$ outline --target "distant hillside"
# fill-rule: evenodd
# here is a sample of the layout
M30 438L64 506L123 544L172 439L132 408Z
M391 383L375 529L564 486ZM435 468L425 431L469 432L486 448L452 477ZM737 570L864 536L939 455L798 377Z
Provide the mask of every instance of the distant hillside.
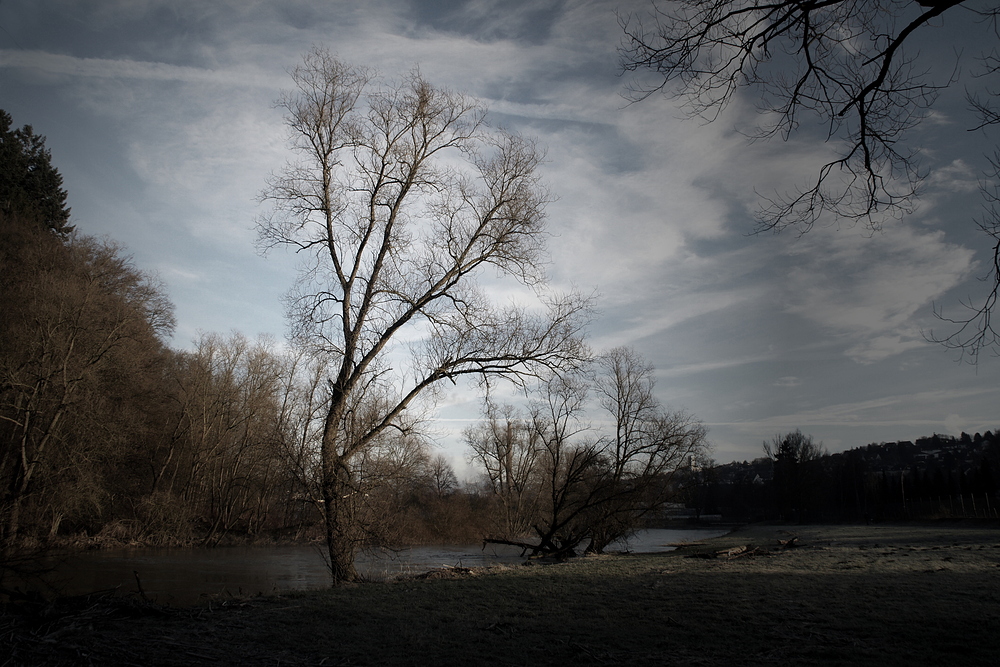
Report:
M876 468L891 472L896 471L931 472L942 470L965 474L971 473L989 459L990 453L997 447L998 439L990 430L983 434L970 435L963 432L960 437L936 434L929 437L919 438L914 442L907 441L873 444L839 453L830 455L831 459L856 457Z
M786 461L776 470L775 462L766 457L716 466L704 472L698 502L700 511L707 514L722 514L725 519L740 520L780 519L798 521L833 520L883 520L912 518L957 517L999 518L1000 436L987 431L970 435L964 432L958 437L937 434L912 441L875 443L807 461Z

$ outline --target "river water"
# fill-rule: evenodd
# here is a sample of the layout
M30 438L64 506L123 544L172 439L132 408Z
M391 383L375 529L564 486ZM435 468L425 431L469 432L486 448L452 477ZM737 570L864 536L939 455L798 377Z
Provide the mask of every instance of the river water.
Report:
M104 550L74 554L59 562L50 580L61 593L71 595L117 588L123 593L138 593L139 585L147 597L160 603L176 606L189 605L208 598L277 593L285 591L321 588L329 584L329 573L320 547L309 545L284 545L206 548L152 548ZM430 546L414 547L395 552L359 555L357 565L359 572L372 579L384 579L403 574L415 574L442 567L465 567L522 562L520 550L514 547L469 545L465 546ZM627 550L639 553L672 550L674 544L725 535L726 529L654 529L641 532L627 542L613 545L606 551Z

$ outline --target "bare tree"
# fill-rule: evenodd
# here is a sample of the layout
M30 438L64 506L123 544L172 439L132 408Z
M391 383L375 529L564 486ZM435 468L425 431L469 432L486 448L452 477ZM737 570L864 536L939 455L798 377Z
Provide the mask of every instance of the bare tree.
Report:
M467 429L463 436L469 449L471 462L481 467L493 497L498 503L498 511L494 521L492 537L505 540L513 540L521 537L529 530L537 512L542 490L537 478L537 471L540 448L529 420L518 414L513 405L495 406L487 400L484 421Z
M577 438L589 428L583 420L588 387L581 376L556 374L540 383L528 416L523 416L511 405L499 409L488 406L486 420L466 431L466 441L473 453L472 460L484 469L493 495L501 511L493 532L485 537L485 543L517 545L532 555L544 554L561 557L572 555L581 542L589 537L595 503L599 502L605 472L600 450L593 442Z
M986 40L994 38L1000 11L990 2L968 0L681 0L656 4L651 15L619 17L625 34L620 53L624 72L653 72L653 80L634 81L627 94L635 102L658 92L677 95L693 114L713 121L741 87L755 91L765 121L751 137L789 139L810 117L826 127L826 140L841 147L837 158L821 166L811 184L792 194L764 198L757 217L758 230L779 230L792 225L804 232L826 215L865 224L875 232L886 219L910 213L924 174L916 160L918 149L905 147L906 135L924 118L941 89L953 83L955 76L934 83L929 76L931 62L921 59L914 45L945 16L976 18ZM996 213L991 209L981 227L990 236L993 261L988 279L994 287L982 304L969 303L969 317L946 320L958 326L951 335L930 338L967 353L974 362L979 352L1000 342L990 317L1000 284L1000 243ZM980 128L1000 122L992 91L984 86L968 95ZM994 50L979 59L981 77L1000 71L1000 59Z
M685 470L707 450L704 426L684 412L667 412L653 394L653 370L634 350L618 347L598 359L598 378L590 384L581 376L557 375L539 385L539 399L533 403L530 419L515 420L512 407L502 421L495 410L487 420L469 432L479 437L467 440L492 481L500 477L502 457L491 452L489 457L480 454L483 441L499 444L502 440L483 436L507 433L503 422L528 426L528 436L520 440L520 450L532 454L531 466L522 466L520 487L531 490L535 500L532 516L522 523L522 531L506 537L487 537L487 542L519 545L532 554L570 556L585 542L588 551L600 553L612 542L627 536L641 526L643 520L675 496L675 475ZM592 388L597 393L601 408L610 416L610 428L595 433L587 421L587 397ZM506 490L495 482L492 489L499 495Z
M591 427L584 419L589 387L583 376L564 373L548 379L542 386L542 399L532 406L531 428L541 446L538 473L544 499L538 516L532 524L538 542L533 552L562 556L573 555L581 542L591 536L596 507L602 500L606 468L602 449L592 441L581 438Z
M258 533L267 523L270 512L283 498L282 482L288 475L283 442L285 437L282 410L284 361L273 349L271 341L265 337L252 342L238 332L225 337L215 334L203 334L196 342L196 350L185 355L184 371L178 374L176 389L183 432L183 452L177 452L172 461L172 475L159 486L163 494L170 494L179 472L183 471L176 489L191 510L197 513L208 527L204 543L217 542L228 533L237 530L245 534ZM163 481L166 465L161 464L164 469L156 478Z
M596 386L602 408L612 417L614 432L602 440L609 466L600 520L595 523L589 550L599 553L611 543L632 533L644 517L658 510L675 495L674 481L676 473L690 468L693 462L704 456L708 449L706 428L686 411L667 411L655 396L654 368L632 348L620 347L607 352L599 360L600 371Z
M431 459L428 474L428 482L433 494L440 498L445 497L459 489L459 482L452 465L444 454L439 453Z
M312 355L300 348L285 356L285 365L282 381L279 415L282 433L281 442L285 468L288 474L287 485L288 500L285 505L286 516L284 523L302 529L309 523L311 516L319 517L322 513L322 498L320 468L320 455L324 418L328 401L326 370L330 363L329 359Z
M763 442L763 448L766 456L773 461L783 456L793 459L797 462L805 462L815 460L828 454L822 443L815 443L812 436L804 434L798 429L783 435L775 435L770 442Z
M317 48L291 73L297 90L281 99L298 158L272 179L262 199L274 206L258 223L262 246L289 245L304 255L306 264L287 304L295 338L330 355L329 399L321 443L322 499L333 583L355 579L357 517L349 504L358 490L353 463L389 429L405 430L404 412L440 381L497 376L518 380L544 369L572 365L584 350L579 336L588 306L581 298L545 295L541 265L544 254L544 210L548 197L536 174L542 155L532 140L486 125L484 107L466 97L433 87L416 70L397 83L386 82L367 70L349 66ZM487 269L536 289L544 308L495 304L478 282Z

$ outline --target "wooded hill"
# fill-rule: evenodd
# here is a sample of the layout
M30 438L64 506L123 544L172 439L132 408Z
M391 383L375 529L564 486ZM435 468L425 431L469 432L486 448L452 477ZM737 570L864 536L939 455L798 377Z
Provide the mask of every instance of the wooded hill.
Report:
M541 319L517 310L480 308L453 316L431 313L435 328L418 360L427 374L420 385L401 395L384 367L371 361L368 374L354 375L347 351L319 335L336 317L308 307L307 325L298 319L286 348L270 340L204 333L185 351L170 348L174 309L161 282L138 267L113 240L90 238L70 226L66 192L41 138L28 126L14 130L11 117L0 110L0 451L0 590L6 557L21 551L69 543L89 547L124 544L217 544L235 541L326 537L334 582L354 579L353 559L357 549L421 543L474 543L483 539L520 544L531 553L567 555L579 549L602 550L676 497L675 475L706 456L705 429L693 415L664 408L654 394L653 368L631 349L617 348L593 356L578 334L577 310L587 311L582 300ZM435 382L467 375L539 384L528 408L490 404L482 421L462 434L482 479L461 487L446 457L434 453L415 396ZM400 307L399 328L416 316L409 304L438 302L441 294L412 299L384 286L369 291L388 301L362 309L375 329L351 333L355 354L380 355L398 327L381 328L382 317ZM584 411L591 394L613 423L606 433L591 432ZM341 64L316 51L307 59L335 83ZM491 226L467 219L483 242L508 259ZM432 89L420 85L409 99L416 114ZM453 257L462 273L495 256L488 254L472 262ZM454 239L427 249L430 257L460 242ZM443 300L466 307L477 300L464 295ZM415 265L403 262L391 279L400 278ZM446 109L459 100L436 92ZM416 283L448 286L454 277ZM314 295L320 304L335 300L322 290ZM431 127L420 117L409 126ZM391 98L375 95L372 104Z
M790 451L785 457L766 457L716 466L701 472L698 496L692 500L705 514L722 514L725 519L737 520L848 521L959 517L996 518L998 506L998 478L1000 474L1000 437L989 431L972 435L963 433L958 437L937 434L912 441L874 443L832 454L822 452L814 457L801 457Z
M326 394L323 360L300 351L286 352L267 339L250 340L241 335L203 334L189 350L172 349L168 343L174 326L173 307L161 282L143 270L113 240L88 236L71 226L66 190L41 137L29 126L14 128L10 114L0 111L0 526L0 576L7 553L70 541L90 546L105 544L214 544L229 540L285 538L314 532L319 518L314 452L317 440L317 411ZM474 518L487 514L470 494L456 495L457 480L446 459L433 456L426 442L386 437L363 461L368 476L379 481L378 492L365 492L367 512L382 519L385 537L401 541L449 541L483 534Z

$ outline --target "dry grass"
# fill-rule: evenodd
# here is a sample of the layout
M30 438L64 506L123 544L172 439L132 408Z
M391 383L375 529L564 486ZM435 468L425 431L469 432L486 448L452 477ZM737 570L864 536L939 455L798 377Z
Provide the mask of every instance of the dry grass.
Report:
M952 524L928 526L834 527L752 527L668 554L595 557L561 564L491 569L274 598L216 601L212 606L157 614L137 613L134 607L118 613L72 615L42 624L8 613L0 638L16 648L14 664L188 665L193 664L313 665L599 665L603 664L652 665L996 665L1000 648L1000 528ZM755 553L731 559L696 557L741 545L764 547ZM776 540L798 535L798 548L780 550Z

